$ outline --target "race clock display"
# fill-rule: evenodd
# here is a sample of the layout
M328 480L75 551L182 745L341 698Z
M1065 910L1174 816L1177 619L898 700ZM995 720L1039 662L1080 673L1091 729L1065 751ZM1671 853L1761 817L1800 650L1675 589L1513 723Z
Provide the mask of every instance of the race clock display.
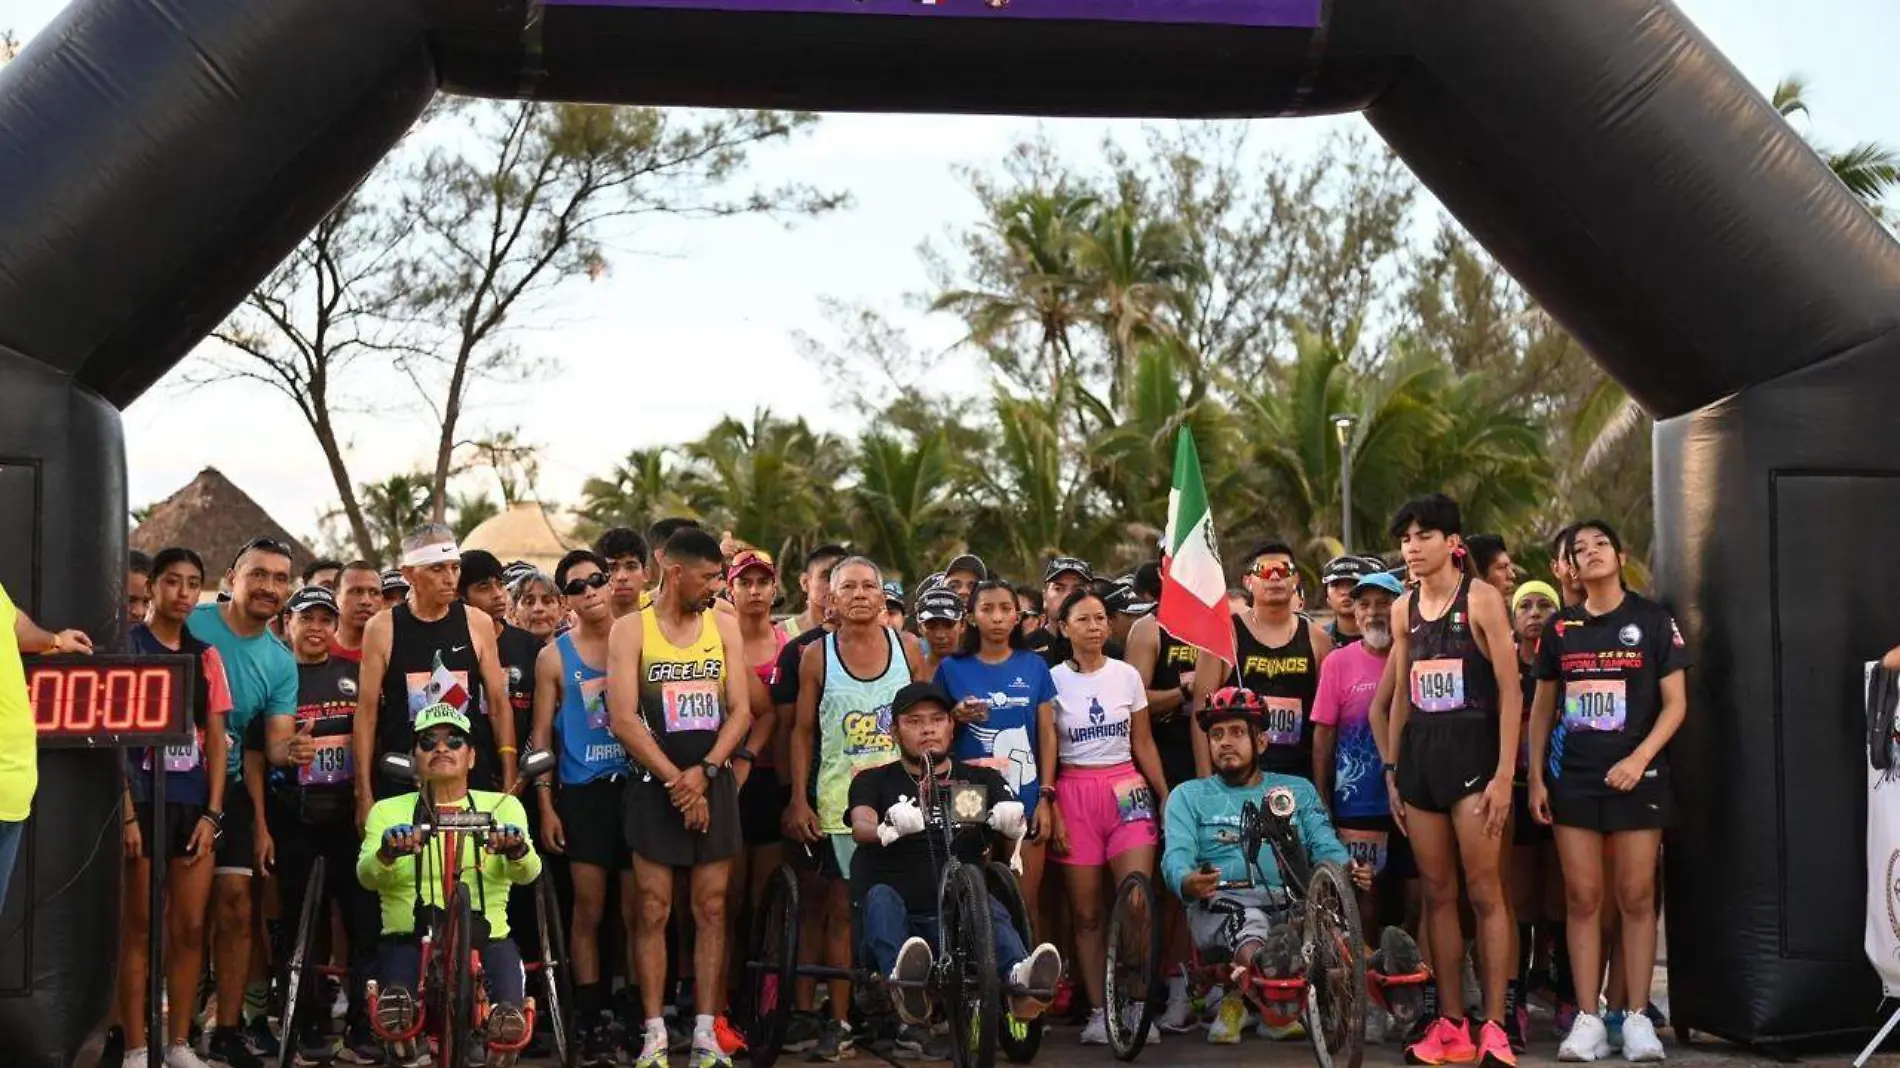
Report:
M195 658L185 655L135 655L105 654L88 656L23 657L27 690L41 747L96 748L182 744L193 739L188 708L195 679Z

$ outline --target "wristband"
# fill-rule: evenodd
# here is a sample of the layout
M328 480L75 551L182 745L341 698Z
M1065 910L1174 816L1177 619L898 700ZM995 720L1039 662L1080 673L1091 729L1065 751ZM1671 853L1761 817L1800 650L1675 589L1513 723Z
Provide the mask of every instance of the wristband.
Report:
M553 784L545 780L537 780L533 785L535 789L542 790L553 790Z
M497 749L499 754L504 754L513 755L517 753L516 747L512 746L502 746Z
M1383 768L1384 772L1388 774L1396 774L1399 765L1395 763L1384 763Z
M1040 798L1051 799L1056 798L1057 794L1056 788L1052 785L1039 785L1038 795Z
M123 820L123 825L128 826L135 825L138 821L137 816L129 816Z

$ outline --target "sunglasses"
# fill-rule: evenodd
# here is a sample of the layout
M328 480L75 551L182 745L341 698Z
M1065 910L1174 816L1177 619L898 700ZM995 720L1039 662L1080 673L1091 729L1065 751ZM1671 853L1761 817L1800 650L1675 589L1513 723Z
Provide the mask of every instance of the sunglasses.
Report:
M1285 563L1258 563L1253 569L1252 573L1257 577L1270 580L1290 577L1293 573L1293 569Z
M609 582L607 575L601 572L595 572L587 577L571 579L562 587L562 592L568 596L578 596L582 594L588 589L597 589L607 586Z
M444 732L426 736L417 740L417 750L424 752L432 752L445 747L452 752L462 750L468 743L468 739L457 733Z

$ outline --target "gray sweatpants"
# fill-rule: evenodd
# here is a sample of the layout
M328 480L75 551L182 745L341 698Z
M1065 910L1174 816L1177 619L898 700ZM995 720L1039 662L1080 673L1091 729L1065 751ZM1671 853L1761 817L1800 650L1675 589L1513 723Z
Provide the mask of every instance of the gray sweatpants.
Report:
M1242 943L1250 941L1265 943L1271 930L1291 920L1293 906L1283 890L1254 889L1249 890L1223 890L1202 901L1191 903L1186 909L1191 935L1203 961L1227 960Z

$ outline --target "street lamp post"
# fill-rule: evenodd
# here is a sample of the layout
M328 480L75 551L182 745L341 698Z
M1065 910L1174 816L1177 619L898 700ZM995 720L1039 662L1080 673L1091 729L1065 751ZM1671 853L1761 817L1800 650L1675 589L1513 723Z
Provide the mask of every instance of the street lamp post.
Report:
M1342 524L1342 546L1345 553L1352 552L1353 537L1352 528L1352 454L1351 449L1352 433L1357 421L1355 416L1341 413L1333 415L1332 420L1341 454Z

